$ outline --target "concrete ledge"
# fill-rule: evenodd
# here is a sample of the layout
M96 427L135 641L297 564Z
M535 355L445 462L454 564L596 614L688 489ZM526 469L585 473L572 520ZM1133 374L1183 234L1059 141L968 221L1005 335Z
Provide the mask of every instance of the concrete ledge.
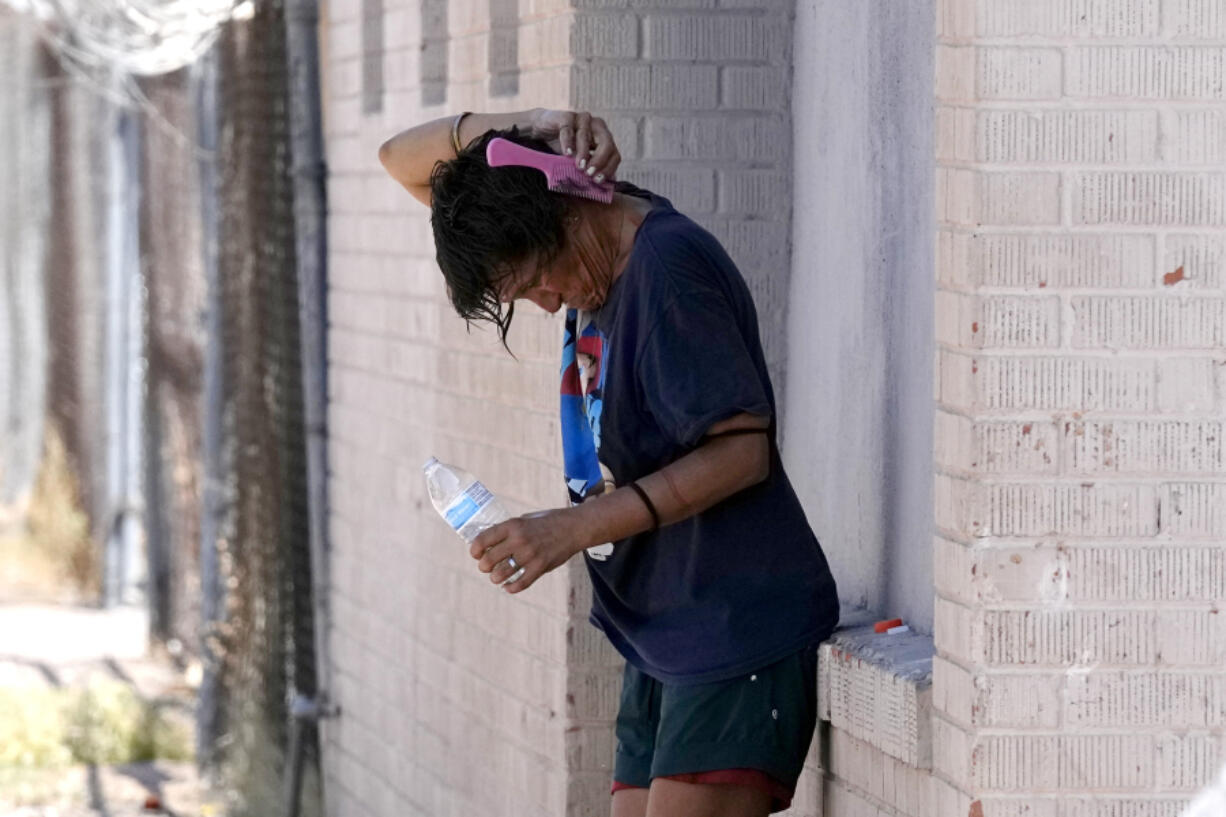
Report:
M913 633L892 635L876 634L864 614L843 617L846 622L821 647L819 653L818 707L819 717L851 736L914 768L931 769L932 658L935 652L932 637Z

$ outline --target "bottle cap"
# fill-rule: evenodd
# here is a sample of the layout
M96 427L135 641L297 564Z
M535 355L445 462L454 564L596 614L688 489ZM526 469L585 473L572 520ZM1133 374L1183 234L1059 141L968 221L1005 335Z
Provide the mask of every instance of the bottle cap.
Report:
M430 470L431 468L439 463L439 460L435 457L431 456L423 465L422 468L423 472Z

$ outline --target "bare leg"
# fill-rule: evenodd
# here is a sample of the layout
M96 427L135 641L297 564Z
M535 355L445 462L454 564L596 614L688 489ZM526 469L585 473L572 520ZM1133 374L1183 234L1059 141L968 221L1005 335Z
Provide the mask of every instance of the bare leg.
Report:
M657 778L652 781L646 811L647 817L767 817L770 811L771 797L765 792L752 787L728 784L691 784L663 778Z
M612 795L612 806L611 817L646 817L648 805L649 790L642 788L620 789Z

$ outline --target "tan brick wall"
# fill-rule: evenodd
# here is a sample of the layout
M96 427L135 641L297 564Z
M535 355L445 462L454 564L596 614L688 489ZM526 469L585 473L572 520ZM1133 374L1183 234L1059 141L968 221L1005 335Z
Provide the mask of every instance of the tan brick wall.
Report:
M489 331L467 333L446 302L425 209L385 175L376 157L380 143L399 129L462 110L506 110L567 104L571 12L564 2L520 4L517 95L492 97L486 68L501 54L490 47L491 3L382 2L382 43L365 42L361 15L372 7L357 0L327 0L323 29L330 220L330 417L333 675L342 716L329 723L323 748L330 815L581 815L569 807L575 765L606 766L612 747L588 738L585 717L608 718L608 656L591 648L577 576L560 570L520 597L503 595L476 571L461 541L437 518L424 492L419 466L429 454L470 469L517 510L559 505L566 496L560 478L555 396L559 325L531 307L518 314L510 341L520 360L509 358ZM378 77L362 67L371 50L382 62L383 99L370 115L361 110L363 83ZM445 47L421 49L423 39L442 37ZM572 667L576 653L587 658L582 670Z
M519 310L510 340L519 360L507 357L488 330L468 334L445 301L425 211L385 176L375 157L381 141L402 127L461 110L514 110L535 106L591 108L610 119L627 163L622 175L665 195L719 234L753 283L763 314L771 365L781 370L787 251L789 126L782 112L787 80L786 3L642 3L545 0L511 3L382 0L382 25L362 25L377 1L327 0L323 30L330 215L330 434L333 564L331 645L341 717L327 729L325 753L329 806L335 815L607 814L620 660L586 620L591 594L581 563L554 573L527 594L508 598L491 587L429 507L418 468L428 454L467 467L520 511L563 503L556 407L560 322L530 307ZM489 77L514 40L518 93L506 96L507 76ZM491 34L512 6L518 13L517 38ZM382 77L370 60L371 32L382 35ZM369 84L383 82L381 107Z
M1174 815L1226 758L1221 667L1226 658L1226 622L1219 612L1226 590L1225 460L1221 440L1226 309L1222 286L1226 180L1220 173L1226 113L1220 0L938 0L937 27L937 267L936 580L934 768L938 779L960 791L958 814L1081 816Z
M790 40L787 31L790 4L774 0L717 3L713 0L576 0L570 101L574 108L597 111L607 118L618 137L624 160L619 176L670 198L677 208L717 235L746 277L757 303L766 355L779 396L785 364L785 320L790 222L790 122L784 102L787 93ZM573 770L575 805L603 814L608 808L609 771L601 754L593 754ZM610 717L617 701L600 697L596 712L579 712L598 747L613 747ZM590 652L599 663L590 673L606 685L606 696L620 688L620 672L607 670L606 646ZM586 673L585 656L573 654L572 671ZM575 631L590 630L587 624L575 622ZM815 790L816 783L809 779L802 787Z

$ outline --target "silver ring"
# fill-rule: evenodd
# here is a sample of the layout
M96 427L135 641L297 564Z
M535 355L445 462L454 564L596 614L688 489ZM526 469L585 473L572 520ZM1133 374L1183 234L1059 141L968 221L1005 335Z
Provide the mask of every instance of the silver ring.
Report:
M518 570L502 583L505 585L515 582L522 578L526 571L525 567L519 567Z
M513 556L508 556L507 561L508 565L514 570L519 566Z

